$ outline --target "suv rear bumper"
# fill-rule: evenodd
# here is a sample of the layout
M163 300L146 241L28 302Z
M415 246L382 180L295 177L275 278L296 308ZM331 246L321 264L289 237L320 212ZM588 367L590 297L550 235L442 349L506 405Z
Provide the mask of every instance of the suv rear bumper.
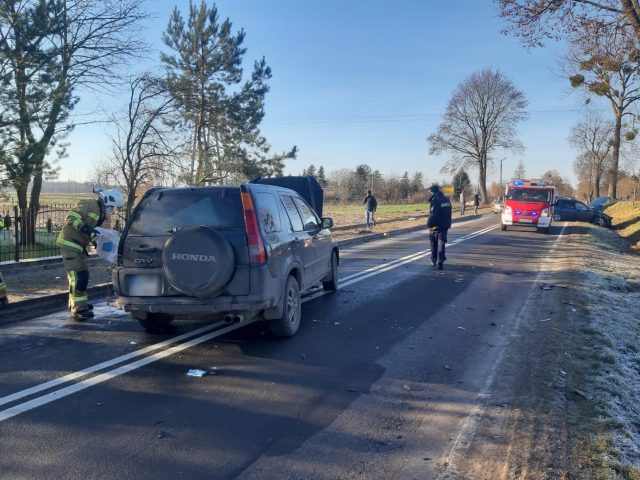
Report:
M133 313L164 313L174 315L206 315L228 313L257 313L277 306L281 299L286 277L282 278L272 277L266 265L256 268L237 268L235 276L222 294L214 297L201 298L182 295L170 286L160 269L143 269L127 267L117 267L113 272L112 277L116 295L116 304L124 310ZM147 272L161 277L161 291L149 296L132 295L127 289L127 275L146 274ZM236 294L240 291L246 291L248 294Z
M128 312L161 313L165 313L173 315L199 315L241 312L261 311L274 306L274 300L252 300L244 299L238 301L232 297L218 297L211 301L197 301L192 298L155 298L151 299L148 297L118 297L116 303L124 310Z

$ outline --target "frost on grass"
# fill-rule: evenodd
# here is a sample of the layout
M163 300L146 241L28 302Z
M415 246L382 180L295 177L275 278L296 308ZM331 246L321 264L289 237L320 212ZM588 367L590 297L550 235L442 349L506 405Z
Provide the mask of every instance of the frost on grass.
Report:
M640 256L632 254L627 246L614 232L593 228L591 236L582 236L571 240L578 242L589 242L598 249L600 254L584 259L579 267L584 279L581 290L588 316L583 330L589 340L586 346L591 352L592 385L597 410L603 425L612 435L617 458L625 466L640 467Z

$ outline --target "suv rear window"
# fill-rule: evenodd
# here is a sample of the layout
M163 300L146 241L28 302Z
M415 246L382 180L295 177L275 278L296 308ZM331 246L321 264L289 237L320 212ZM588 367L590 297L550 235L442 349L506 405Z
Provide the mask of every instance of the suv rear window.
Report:
M129 227L129 235L157 236L166 234L174 228L196 225L212 226L217 228L244 227L244 215L239 188L231 188L221 187L193 190L179 189L158 191L145 198L139 207Z

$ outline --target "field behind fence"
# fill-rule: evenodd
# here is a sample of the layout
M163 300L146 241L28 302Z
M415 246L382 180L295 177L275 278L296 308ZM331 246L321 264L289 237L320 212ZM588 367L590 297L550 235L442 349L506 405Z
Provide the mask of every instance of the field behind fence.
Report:
M28 244L21 242L20 216L16 209L16 203L11 201L0 201L0 214L5 221L5 226L0 231L0 262L17 261L55 256L59 255L59 250L55 242L60 231L65 222L69 210L73 208L79 198L96 198L92 195L57 195L44 195L41 200L41 206L35 221L35 242ZM324 216L333 217L335 227L364 223L364 205L359 203L351 204L333 204L329 203L324 206ZM376 217L378 221L424 215L428 212L428 205L423 203L417 204L385 204L379 203ZM102 226L121 230L124 226L124 219L119 212L111 219L111 223L107 222Z
M35 242L23 242L25 233L22 227L22 219L16 205L12 203L0 203L0 213L4 222L4 226L0 231L0 262L17 261L55 256L59 255L59 250L56 244L56 239L64 224L69 211L75 206L76 202L63 203L51 202L42 202L34 221ZM124 219L117 216L112 219L114 225L106 221L103 226L107 228L121 228ZM27 216L28 221L31 216Z

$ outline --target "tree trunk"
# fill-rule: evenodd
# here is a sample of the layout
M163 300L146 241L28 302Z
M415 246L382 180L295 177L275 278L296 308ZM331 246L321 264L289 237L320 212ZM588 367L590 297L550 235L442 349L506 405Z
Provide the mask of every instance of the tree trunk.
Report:
M479 184L481 196L482 203L485 204L488 202L488 197L486 183L486 178L487 174L486 172L487 160L486 156L480 160L478 164L479 166Z
M37 171L34 176L31 191L29 203L29 212L27 225L26 240L29 245L35 245L37 240L36 235L36 230L37 218L40 208L39 199L41 192L43 179L43 175L42 171Z
M594 198L598 198L600 196L600 192L601 174L597 173L594 178L593 182L593 186Z
M25 220L28 216L28 200L27 198L28 184L26 185L15 186L18 200L19 214L19 218L16 218L16 229L18 232L18 237L20 245L25 245L26 239L27 238L25 226ZM17 224L19 220L19 229Z
M612 156L609 171L609 183L608 196L612 199L616 199L617 193L618 169L620 150L622 120L622 111L619 107L615 112L615 121L612 150Z

